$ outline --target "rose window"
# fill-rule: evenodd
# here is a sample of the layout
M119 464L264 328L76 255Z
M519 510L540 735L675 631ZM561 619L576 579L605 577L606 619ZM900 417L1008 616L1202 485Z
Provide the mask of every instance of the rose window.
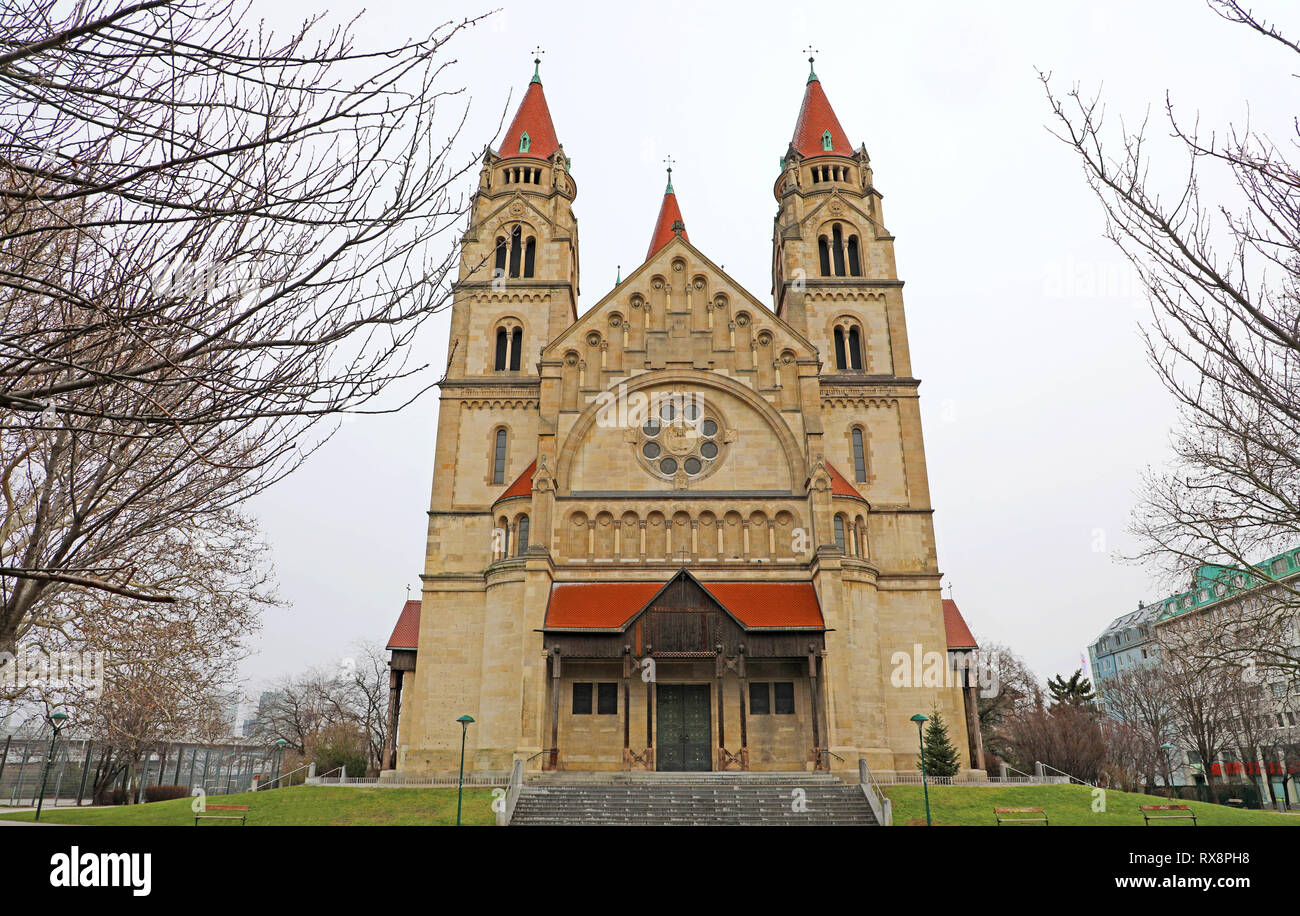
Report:
M639 428L636 445L639 461L654 475L667 480L700 478L709 474L718 462L725 443L722 426L718 418L701 400L688 397L680 399L664 399L654 404L650 415Z

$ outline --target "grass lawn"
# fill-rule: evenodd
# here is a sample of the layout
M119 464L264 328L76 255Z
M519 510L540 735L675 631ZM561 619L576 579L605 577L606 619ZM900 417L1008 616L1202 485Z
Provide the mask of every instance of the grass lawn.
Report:
M1141 794L1105 790L1105 811L1093 812L1093 788L1077 785L992 787L934 786L929 789L933 822L937 825L995 825L993 807L1042 807L1053 825L1080 826L1142 826L1144 821L1137 807L1141 805L1186 803L1198 817L1197 825L1288 825L1300 827L1300 814L1245 810L1192 801L1183 802ZM881 789L892 800L895 825L925 825L925 811L922 786L888 786ZM1159 828L1191 826L1191 821L1173 821L1152 825Z
M210 804L249 805L248 826L455 825L458 793L455 788L389 788L300 786L259 792L207 797ZM140 826L194 826L194 816L189 798L135 805L92 809L44 808L41 822L83 825ZM465 788L463 802L462 823L469 825L495 825L491 789ZM0 814L4 820L33 821L34 812ZM240 826L238 821L206 821L201 826Z

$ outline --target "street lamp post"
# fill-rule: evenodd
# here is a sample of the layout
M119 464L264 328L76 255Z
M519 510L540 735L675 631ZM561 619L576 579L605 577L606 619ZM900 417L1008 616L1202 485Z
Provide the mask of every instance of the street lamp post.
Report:
M277 739L276 744L276 776L274 782L274 788L281 788L279 781L281 776L283 752L288 742L284 739Z
M461 826L464 761L467 729L468 725L475 721L472 717L466 714L459 717L455 720L462 725L462 744L458 782L457 826Z
M926 826L932 826L931 812L928 794L928 782L925 761L923 730L924 723L928 721L928 717L919 713L911 717L911 721L916 723L918 730L918 736L920 747L920 754L921 768L926 814Z
M52 728L52 736L48 753L43 770L40 790L34 820L39 821L43 805L43 800L48 777L49 769L55 753L56 744L61 728L65 725L68 718L67 714L57 711L46 717Z

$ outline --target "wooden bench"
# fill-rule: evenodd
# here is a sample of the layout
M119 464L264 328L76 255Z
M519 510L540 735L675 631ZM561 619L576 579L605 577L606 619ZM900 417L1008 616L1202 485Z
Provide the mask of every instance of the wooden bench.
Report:
M242 825L246 825L247 813L250 807L246 805L235 805L207 804L204 813L195 813L195 826L198 826L200 820L205 819L230 820L239 820ZM215 811L239 812L228 814L213 814L206 812Z
M1164 805L1145 805L1139 806L1147 826L1154 820L1181 819L1191 819L1194 827L1198 824L1196 816L1186 804L1166 804ZM1153 813L1151 812L1176 812L1174 813Z
M998 808L994 807L995 817L998 826L1005 824L1041 824L1045 826L1050 825L1046 812L1040 807L1014 807ZM1017 817L1012 815L1034 815Z

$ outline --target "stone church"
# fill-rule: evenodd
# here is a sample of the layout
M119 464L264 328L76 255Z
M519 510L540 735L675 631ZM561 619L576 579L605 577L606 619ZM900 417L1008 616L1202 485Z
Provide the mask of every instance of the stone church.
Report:
M965 766L979 765L962 688L899 671L900 659L974 648L955 605L942 601L918 400L893 249L865 146L853 146L812 72L774 186L772 303L760 302L692 243L670 177L643 261L588 310L579 312L578 187L536 73L498 150L485 155L461 257L451 316L449 364L441 395L422 597L407 603L393 636L390 768L409 777L457 771L466 713L466 772L498 773L522 758L526 770L855 770L861 757L875 770L915 771L919 735L911 716L940 708Z

